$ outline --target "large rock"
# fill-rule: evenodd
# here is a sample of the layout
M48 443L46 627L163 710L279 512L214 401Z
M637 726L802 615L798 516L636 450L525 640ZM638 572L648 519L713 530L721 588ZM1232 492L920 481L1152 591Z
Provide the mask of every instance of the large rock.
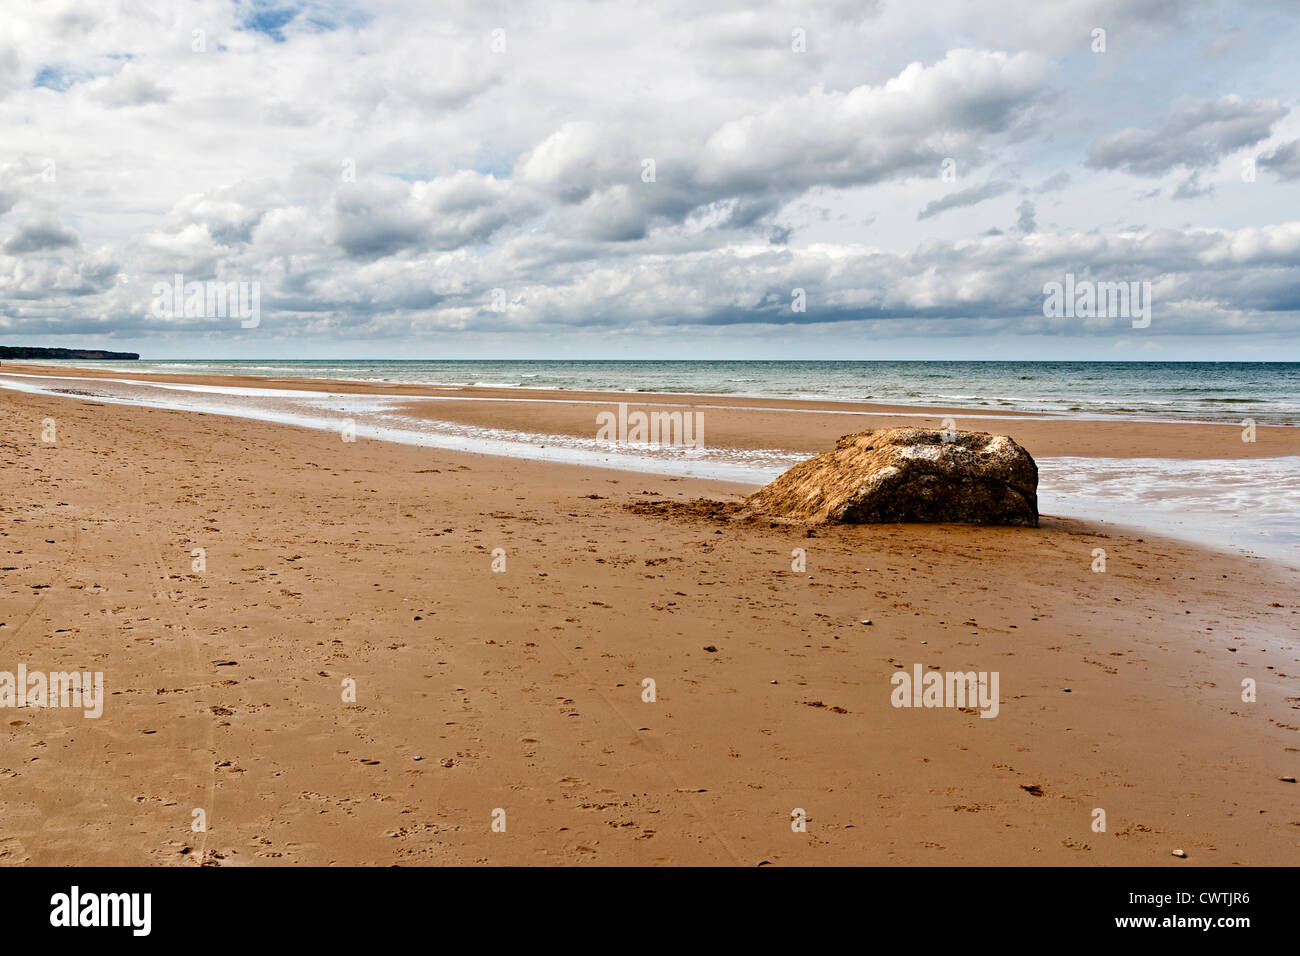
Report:
M1030 454L1009 437L973 432L947 432L910 428L890 428L849 435L839 439L836 448L797 465L747 499L746 512L803 521L853 523L906 522L945 522L1037 526L1037 467Z

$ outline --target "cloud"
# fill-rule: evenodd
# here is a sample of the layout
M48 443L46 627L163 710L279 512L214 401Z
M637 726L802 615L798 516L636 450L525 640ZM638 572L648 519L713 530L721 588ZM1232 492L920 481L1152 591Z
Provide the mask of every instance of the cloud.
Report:
M589 121L568 121L526 154L515 167L514 178L517 182L542 192L565 204L581 203L590 197L600 184L620 175L631 176L631 169L619 170L615 165L613 152L597 124Z
M988 199L1003 195L1015 188L1012 183L1005 181L992 181L952 192L927 204L917 215L918 220L924 220L950 209L976 205Z
M10 255L22 255L74 247L80 244L77 234L54 221L38 221L25 224L3 244L4 252Z
M118 74L90 82L87 96L111 109L165 103L171 98L171 92L143 73L135 65L128 64Z
M1168 0L1007 0L994 6L935 0L919 18L905 4L846 0L726 0L703 8L679 1L646 8L552 0L545 15L467 0L390 0L362 7L344 0L195 0L165 16L126 0L15 5L0 45L0 335L105 329L146 339L175 336L167 350L180 355L212 330L201 320L162 320L149 313L151 283L174 276L261 281L264 325L254 333L354 354L342 341L363 339L405 354L440 333L527 350L519 334L571 336L575 346L712 329L771 348L764 329L847 323L931 336L1034 327L1044 272L1149 277L1183 304L1167 324L1210 336L1300 325L1293 303L1297 263L1279 212L1300 207L1300 159L1286 107L1295 101L1286 56L1296 31L1279 28L1273 1L1231 18L1232 43L1213 43L1224 24L1218 3ZM1280 140L1257 164L1273 174L1262 187L1232 191L1233 203L1184 202L1223 180L1223 159ZM1143 197L1115 171L1161 180ZM1110 53L1090 53L1090 31L1105 25ZM807 289L809 313L789 313L790 291ZM943 184L940 165L953 159L963 188ZM509 310L491 311L494 288L508 290ZM204 53L190 47L193 29L205 30Z
M1259 157L1257 165L1274 173L1283 181L1293 181L1300 180L1300 138L1281 144L1269 152Z
M1038 192L1043 193L1047 193L1060 191L1066 188L1071 182L1071 177L1069 173L1063 170L1059 170L1051 175L1040 184L1038 188Z
M341 187L334 195L331 241L354 259L376 259L410 250L451 250L486 241L499 229L508 224L524 205L515 201L509 185L491 175L462 170L448 176L412 183L385 182L379 189Z
M955 151L977 158L993 139L1032 122L1033 109L1044 96L1048 64L1032 55L954 49L930 67L915 61L885 83L859 86L847 91L813 90L804 95L788 97L717 126L700 141L669 141L657 150L638 149L630 132L584 120L566 122L523 157L514 170L515 182L572 208L553 225L576 236L618 242L642 239L657 225L681 225L694 217L729 229L761 224L791 198L818 187L850 188L910 177L936 175L941 162ZM647 179L647 161L655 163L653 179Z
M42 235L40 229L31 228L26 233L27 242L15 242L13 237L0 248L0 315L7 313L16 319L7 325L20 331L27 328L27 318L38 324L56 315L65 315L79 307L74 304L101 298L111 290L120 266L113 254L103 251L88 252L52 224L49 235Z
M332 241L351 257L359 259L374 259L392 255L420 244L426 227L425 221L409 203L409 191L391 184L381 191L342 190L334 196Z
M1176 187L1172 195L1174 199L1181 200L1201 198L1214 194L1214 186L1210 184L1202 185L1199 170L1194 170L1189 176Z
M22 82L20 62L16 46L11 45L3 39L0 39L0 100L2 100L19 87Z
M1048 63L1035 55L957 49L930 67L915 61L882 85L857 87L845 93L815 91L806 96L788 99L750 116L728 122L711 135L699 159L697 180L725 195L773 188L806 189L814 185L863 185L897 177L936 173L942 160L957 151L978 150L984 138L1009 131L1030 120L1032 109L1045 95Z
M234 247L251 241L256 227L268 209L277 201L283 201L279 195L263 196L251 183L233 187L222 187L210 193L189 195L181 198L170 210L165 227L166 232L176 236L193 226L200 226L213 243L220 246Z
M1087 165L1099 169L1122 170L1141 176L1159 176L1179 167L1194 169L1208 167L1229 154L1268 138L1274 123L1288 113L1288 109L1275 101L1248 101L1236 94L1211 100L1183 98L1176 101L1163 121L1157 126L1146 128L1129 128L1094 140L1088 152Z
M1018 231L1024 234L1029 234L1037 231L1036 214L1036 208L1034 202L1024 198L1017 206L1017 222L1016 227Z

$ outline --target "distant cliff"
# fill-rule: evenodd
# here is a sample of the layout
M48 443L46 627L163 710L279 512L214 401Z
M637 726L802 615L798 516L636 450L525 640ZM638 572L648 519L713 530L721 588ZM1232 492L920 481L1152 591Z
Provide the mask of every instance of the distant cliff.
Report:
M9 359L77 359L110 360L136 360L140 357L138 353L117 352L101 350L28 347L8 347L0 346L0 360Z

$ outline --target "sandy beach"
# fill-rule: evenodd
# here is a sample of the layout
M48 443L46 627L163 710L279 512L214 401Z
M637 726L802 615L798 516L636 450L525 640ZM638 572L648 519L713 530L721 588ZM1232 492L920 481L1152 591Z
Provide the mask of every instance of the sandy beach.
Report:
M726 520L726 509L691 502L737 503L753 486L411 447L250 420L5 391L0 396L4 520L0 548L0 670L102 671L106 695L101 718L59 708L5 710L0 728L0 863L49 865L486 864L1284 865L1300 860L1300 810L1294 778L1300 766L1300 573L1283 562L1225 554L1141 532L1046 515L1039 529L927 525L808 528ZM1011 434L1035 456L1273 457L1299 454L1296 429L1260 427L1253 445L1233 425L1057 421L956 409L909 409L733 399L501 391L435 405L445 420L590 436L597 408L615 402L707 405L708 443L817 452L845 433L883 424L940 424ZM997 718L968 709L893 707L892 676L915 668L1000 674ZM311 388L309 382L249 380L260 387ZM384 388L385 394L428 396L436 389ZM0 372L42 374L40 367L6 363ZM1106 550L1106 572L1093 572L1095 548ZM52 417L58 440L41 440Z

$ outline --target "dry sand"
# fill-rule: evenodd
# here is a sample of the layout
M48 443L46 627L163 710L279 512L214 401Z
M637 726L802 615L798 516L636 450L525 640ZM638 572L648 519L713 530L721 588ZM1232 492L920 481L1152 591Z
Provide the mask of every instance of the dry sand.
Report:
M1300 790L1279 778L1300 770L1300 612L1294 568L1048 517L1040 529L884 525L814 531L725 522L680 505L698 497L735 501L748 487L427 450L229 418L0 392L3 523L0 549L0 670L103 670L108 698L100 720L62 709L0 710L0 863L63 864L1294 864L1300 860ZM1207 426L1029 423L1009 429L1033 454L1129 454L1256 455L1267 442L1292 442L1294 430L1263 430L1257 447ZM914 665L1000 673L1000 714L891 707L891 676ZM771 409L769 426L805 435L811 449L860 426ZM559 422L572 407L509 402L456 413ZM736 431L769 448L776 438L709 412L709 444ZM45 417L57 419L57 443L40 440ZM1257 681L1257 702L1242 702L1242 679ZM1107 572L1091 572L1096 547L1107 550ZM792 549L806 550L806 572L792 572ZM791 830L794 809L806 811L807 833ZM341 700L344 680L356 681L356 704ZM192 832L193 810L206 812L207 832ZM643 679L655 680L657 701L643 702ZM1094 808L1106 811L1106 832L1093 832ZM192 571L194 548L205 549L206 571ZM491 570L496 548L505 549L506 571Z

